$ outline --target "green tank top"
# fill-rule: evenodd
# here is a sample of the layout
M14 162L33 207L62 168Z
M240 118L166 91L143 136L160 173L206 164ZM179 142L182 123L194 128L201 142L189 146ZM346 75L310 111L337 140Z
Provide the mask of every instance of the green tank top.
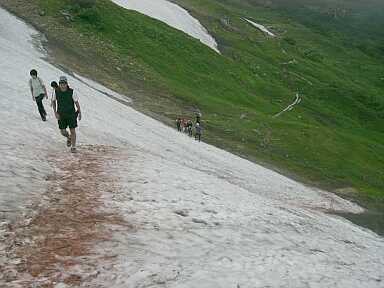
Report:
M62 90L58 89L55 90L57 103L57 112L61 115L71 116L75 115L75 110L73 98L72 99L73 94L73 90L69 88L65 91L60 91Z

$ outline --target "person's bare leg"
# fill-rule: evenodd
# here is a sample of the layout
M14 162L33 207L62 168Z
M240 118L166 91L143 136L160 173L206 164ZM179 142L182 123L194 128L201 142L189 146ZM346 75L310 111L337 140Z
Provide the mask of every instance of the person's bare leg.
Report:
M71 137L70 136L67 130L65 129L60 129L61 134L65 137L67 138Z
M67 138L67 144L66 142L67 147L70 147L71 145L71 138L67 130L65 129L60 129L61 134L65 137Z
M70 135L71 141L71 145L73 148L76 147L76 132L75 128L70 128Z

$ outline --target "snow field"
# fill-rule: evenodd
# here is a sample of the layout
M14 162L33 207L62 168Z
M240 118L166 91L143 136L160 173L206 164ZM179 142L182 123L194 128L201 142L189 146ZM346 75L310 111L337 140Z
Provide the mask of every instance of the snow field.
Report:
M134 10L143 14L161 21L176 29L180 30L194 38L199 39L201 42L217 52L220 53L217 47L217 44L215 40L201 24L198 20L191 16L186 10L171 2L164 0L111 0L116 4L130 10Z
M129 166L118 166L115 171L123 180L121 190L112 195L113 201L133 228L128 230L115 228L116 242L103 244L98 248L110 255L120 255L118 263L113 265L113 273L100 273L106 277L97 278L97 283L115 281L115 287L125 287L129 284L135 287L165 283L166 287L195 287L197 283L201 287L305 287L309 282L312 287L379 287L377 280L382 278L381 267L384 263L377 254L383 243L373 235L365 235L362 241L360 228L346 223L335 217L285 204L277 203L227 182L216 176L186 166L182 163L171 163L164 157L150 153L131 152L128 158ZM360 259L357 269L355 260L363 256L374 260L367 261ZM366 243L368 237L372 246L368 248ZM352 269L355 275L348 274ZM346 225L352 230L346 231ZM105 195L107 200L111 195Z

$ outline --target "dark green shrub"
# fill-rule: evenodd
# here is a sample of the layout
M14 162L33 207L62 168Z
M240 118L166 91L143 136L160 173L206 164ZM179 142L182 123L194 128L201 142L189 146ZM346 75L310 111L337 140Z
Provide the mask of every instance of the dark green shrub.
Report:
M284 41L293 46L296 45L296 40L292 38L286 37L285 36Z
M78 5L82 8L91 8L95 6L96 2L96 0L72 0L73 4L77 4Z

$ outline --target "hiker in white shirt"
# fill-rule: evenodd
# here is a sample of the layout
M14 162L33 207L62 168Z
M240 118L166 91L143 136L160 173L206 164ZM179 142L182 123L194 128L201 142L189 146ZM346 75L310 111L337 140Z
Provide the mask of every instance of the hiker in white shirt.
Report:
M46 121L46 116L47 114L43 105L43 100L45 96L48 100L48 96L46 88L42 80L42 79L37 76L37 71L33 68L30 72L31 77L29 81L29 84L32 97L32 100L35 101L38 107L38 110L43 121Z

